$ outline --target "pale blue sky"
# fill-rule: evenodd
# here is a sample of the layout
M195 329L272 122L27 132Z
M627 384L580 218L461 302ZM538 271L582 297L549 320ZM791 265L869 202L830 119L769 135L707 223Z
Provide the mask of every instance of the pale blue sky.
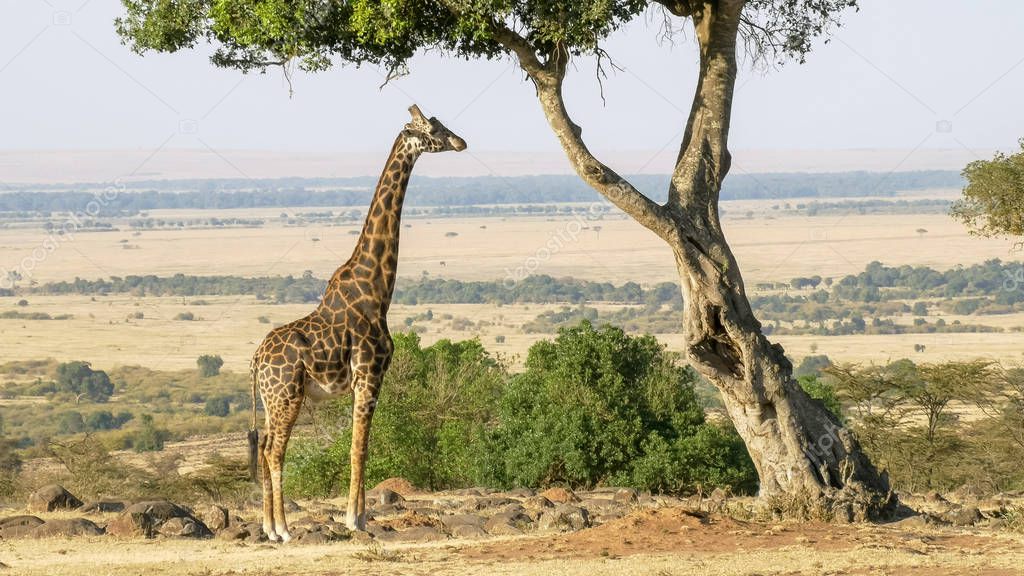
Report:
M214 69L207 61L207 51L138 57L119 44L110 21L121 11L117 0L0 0L0 149L153 149L167 142L175 148L255 149L324 152L377 150L388 145L413 99L467 138L475 150L558 150L529 87L509 61L456 62L423 55L412 64L412 75L378 91L382 76L374 68L341 68L315 75L296 75L292 99L279 71L245 77L234 71ZM1024 3L1017 0L861 0L861 12L848 14L831 44L819 45L804 66L793 64L764 74L745 68L736 100L731 147L743 149L956 148L977 150L1010 149L1024 133L1020 99L1024 91L1024 46L1020 34ZM605 83L606 105L602 105L594 83L592 62L579 62L568 87L570 106L592 148L603 150L654 150L677 145L695 81L695 52L692 40L680 39L675 46L659 45L657 18L650 23L639 22L613 37L606 48L626 71L614 73ZM935 129L939 121L951 121L951 131Z

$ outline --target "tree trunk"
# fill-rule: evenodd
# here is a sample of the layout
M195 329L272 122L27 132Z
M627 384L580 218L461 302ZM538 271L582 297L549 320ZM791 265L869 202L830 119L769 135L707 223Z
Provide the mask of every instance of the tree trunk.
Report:
M701 71L694 100L665 206L654 203L590 153L564 106L561 89L569 54L557 50L543 63L526 40L506 28L495 36L516 54L522 66L537 86L538 97L550 124L579 175L614 204L665 240L674 252L684 300L685 353L692 366L720 390L726 408L758 471L762 499L786 513L852 520L885 515L897 505L886 476L875 469L852 434L819 402L808 397L792 377L792 367L781 346L767 341L751 309L737 263L725 239L718 214L718 196L730 163L727 140L737 68L736 57L737 35L744 0L708 0L688 14L693 19L701 53Z

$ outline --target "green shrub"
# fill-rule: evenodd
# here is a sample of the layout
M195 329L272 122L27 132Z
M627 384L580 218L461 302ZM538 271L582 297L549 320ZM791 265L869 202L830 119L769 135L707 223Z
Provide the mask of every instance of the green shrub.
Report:
M69 393L85 397L97 402L105 402L113 393L114 387L105 371L94 371L88 362L76 361L58 365L56 371L56 391Z
M496 483L503 486L539 486L558 483L576 487L591 487L602 484L628 485L640 488L671 491L687 491L724 482L742 490L752 485L756 474L739 438L707 422L693 387L698 377L691 369L682 367L652 336L630 337L619 328L608 326L596 329L586 320L577 327L561 330L555 341L541 341L530 348L524 373L513 377L500 405L499 425L492 434L494 445L503 456Z
M220 372L220 370L224 363L223 359L218 355L202 355L197 358L197 364L201 377L210 377L217 376Z
M558 483L578 487L615 484L662 491L682 492L727 485L741 492L755 488L755 470L740 439L730 426L707 423L694 388L696 373L683 367L652 336L630 337L617 327L594 328L587 321L575 328L562 330L555 342L539 341L529 352L526 372L509 378L503 367L490 358L478 341L451 342L444 340L423 349L414 333L395 336L396 351L374 416L366 480L371 484L390 476L402 476L422 487L438 489L472 485L535 486ZM349 473L350 428L345 426L327 438L297 440L287 454L285 479L289 492L320 498L346 490ZM351 412L350 398L321 409L317 420L335 421Z
M477 340L454 342L443 340L423 349L416 334L399 334L394 337L395 353L382 388L374 418L367 469L368 482L373 483L392 476L402 476L423 487L438 489L480 483L484 479L478 463L483 452L484 430L493 423L505 374L501 366L491 358ZM329 439L297 441L289 451L285 478L290 490L309 496L323 496L345 490L349 477L350 428L346 426ZM345 419L351 412L351 398L332 403L319 414L325 422Z
M137 452L142 452L159 451L163 450L165 442L170 436L170 431L156 426L152 415L144 413L141 417L141 427L132 438L132 448Z
M227 417L230 413L230 398L223 396L218 396L216 397L212 397L206 400L204 408L204 412L207 416L220 417Z
M831 384L817 377L809 375L805 375L798 378L798 382L805 393L812 398L821 401L828 410L841 420L843 419L841 404L835 389Z

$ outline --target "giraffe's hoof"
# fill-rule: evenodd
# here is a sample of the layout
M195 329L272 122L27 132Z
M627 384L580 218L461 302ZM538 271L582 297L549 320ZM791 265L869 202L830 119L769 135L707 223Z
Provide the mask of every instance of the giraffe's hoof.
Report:
M290 534L287 530L280 532L280 541L284 544L289 542L292 538Z
M273 529L269 529L264 526L263 530L267 537L270 542L280 542L281 538Z

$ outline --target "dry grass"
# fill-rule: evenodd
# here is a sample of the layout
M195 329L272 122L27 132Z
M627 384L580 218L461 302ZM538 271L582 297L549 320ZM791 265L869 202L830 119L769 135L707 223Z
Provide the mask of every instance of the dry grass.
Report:
M27 311L74 315L70 321L0 320L0 357L20 359L54 357L61 360L87 359L102 368L135 363L156 369L192 368L198 355L212 353L223 355L228 370L245 371L253 349L270 326L256 321L262 315L279 324L306 314L313 305L273 305L248 297L203 297L208 306L193 306L184 298L135 298L121 295L109 297L31 297ZM726 219L726 229L749 285L817 274L832 277L861 271L871 260L945 268L1011 256L1007 242L969 237L960 225L943 215L882 216L772 217L773 200L724 203L733 215L755 210L755 219ZM129 232L81 233L38 264L32 275L39 281L137 274L175 274L299 275L307 269L324 278L348 256L355 238L348 227L157 231L134 236ZM521 217L506 218L409 219L403 237L400 271L404 276L429 275L463 279L502 279L539 253L549 239L567 230L567 218ZM665 244L631 220L611 218L600 222L601 231L586 230L547 257L532 260L538 273L615 282L636 281L647 284L677 279L672 258ZM784 336L776 338L795 359L812 353L812 349L838 359L866 362L908 357L923 361L984 356L1017 359L1024 349L1024 332L977 334L915 334L899 336ZM446 314L490 324L462 332L439 320L425 325L424 341L478 336L487 347L518 365L529 345L546 335L522 334L520 326L553 306L430 305L436 316ZM45 238L38 229L0 229L0 254L7 263L27 254ZM1024 314L982 317L983 323L1008 328L1024 325ZM425 307L393 306L390 325L401 330L405 318L422 312ZM279 209L224 211L223 217L277 216ZM174 316L188 309L197 316L196 322L174 321ZM660 337L673 348L681 347L681 336L669 334ZM119 242L122 238L140 246L139 250L124 250ZM146 319L128 322L125 317L141 310ZM923 353L914 353L915 343L927 346ZM175 217L170 210L153 216ZM455 238L444 237L447 231L459 232Z
M758 216L752 219L726 218L725 228L748 283L787 279L800 275L836 276L860 271L873 259L889 264L921 264L943 269L959 264L971 264L995 257L1009 257L1009 242L970 237L961 226L944 215L773 217L763 201ZM136 237L129 231L81 233L40 262L31 274L40 281L136 274L177 274L298 275L307 269L324 278L350 255L358 225L327 227L187 230L181 231L147 231ZM569 229L570 218L518 217L494 218L407 219L403 231L400 273L406 275L430 274L463 279L500 279L540 251L549 239ZM676 280L674 261L663 242L636 223L621 216L600 221L601 231L586 230L547 258L544 253L535 272L622 283L628 281L651 283ZM18 262L44 241L44 230L32 228L0 229L0 253L4 262ZM218 217L245 217L268 212L254 210L218 211ZM120 239L140 247L136 250L123 250ZM920 227L929 231L921 237L914 231ZM445 237L446 232L458 232L458 237Z

